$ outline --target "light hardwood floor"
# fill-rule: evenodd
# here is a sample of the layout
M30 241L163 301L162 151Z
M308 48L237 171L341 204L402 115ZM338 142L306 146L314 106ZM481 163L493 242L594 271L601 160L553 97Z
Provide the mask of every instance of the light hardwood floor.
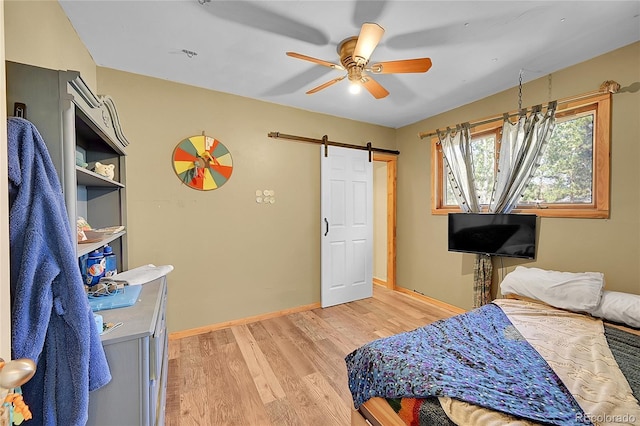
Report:
M290 425L301 426L350 425L352 402L347 383L345 356L360 346L374 339L414 329L441 318L452 316L454 312L378 286L374 286L374 297L323 309L317 309L254 322L169 341L169 362L166 417L166 424L170 426L212 425L273 426Z

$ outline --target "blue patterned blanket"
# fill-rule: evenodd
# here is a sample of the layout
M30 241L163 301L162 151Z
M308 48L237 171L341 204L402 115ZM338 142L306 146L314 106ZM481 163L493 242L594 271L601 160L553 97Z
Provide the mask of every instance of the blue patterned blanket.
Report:
M472 311L430 324L422 328L373 341L346 356L349 385L356 409L371 397L398 398L424 398L432 396L446 396L459 399L473 404L538 422L559 425L580 425L591 424L569 391L547 363L513 326L500 307L494 304L489 304Z

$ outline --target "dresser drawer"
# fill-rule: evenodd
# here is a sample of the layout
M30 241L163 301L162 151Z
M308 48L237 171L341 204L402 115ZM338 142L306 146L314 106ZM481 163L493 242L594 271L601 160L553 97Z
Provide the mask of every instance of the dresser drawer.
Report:
M168 336L166 328L166 304L167 292L165 286L161 297L161 301L156 324L154 331L150 339L150 356L149 360L150 364L149 385L150 390L149 397L150 425L164 425L164 418L163 414L166 394L165 389L166 385L168 349Z
M164 358L168 357L166 322L166 280L162 278L143 285L139 298L133 306L122 308L100 311L106 322L123 322L122 326L101 337L112 375L112 381L102 388L90 393L89 414L87 426L110 426L124 424L128 426L150 426L163 425L163 417L158 415L158 406L163 404L166 371Z
M150 340L150 380L156 380L161 377L163 360L166 355L167 342L166 323L166 302L167 294L165 285L162 296L161 303L155 328Z

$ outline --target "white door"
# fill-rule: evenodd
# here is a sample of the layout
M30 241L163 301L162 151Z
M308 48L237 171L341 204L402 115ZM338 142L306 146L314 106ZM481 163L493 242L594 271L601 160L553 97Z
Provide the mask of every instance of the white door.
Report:
M328 156L324 157L325 147L321 146L321 306L326 307L372 296L373 254L373 163L369 161L368 151L332 146L328 146Z

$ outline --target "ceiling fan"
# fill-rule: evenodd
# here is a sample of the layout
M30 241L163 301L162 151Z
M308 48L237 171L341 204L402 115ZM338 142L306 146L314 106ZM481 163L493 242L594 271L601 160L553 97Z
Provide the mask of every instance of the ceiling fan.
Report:
M345 39L338 46L337 50L340 60L340 64L330 62L293 52L285 52L288 56L308 61L334 69L346 70L346 74L322 84L306 92L308 94L312 94L324 89L346 78L357 88L362 86L377 99L385 98L389 93L385 88L372 78L370 74L415 73L423 73L428 71L432 65L430 58L422 58L380 62L368 66L370 57L384 34L384 29L376 23L363 23L359 35Z

